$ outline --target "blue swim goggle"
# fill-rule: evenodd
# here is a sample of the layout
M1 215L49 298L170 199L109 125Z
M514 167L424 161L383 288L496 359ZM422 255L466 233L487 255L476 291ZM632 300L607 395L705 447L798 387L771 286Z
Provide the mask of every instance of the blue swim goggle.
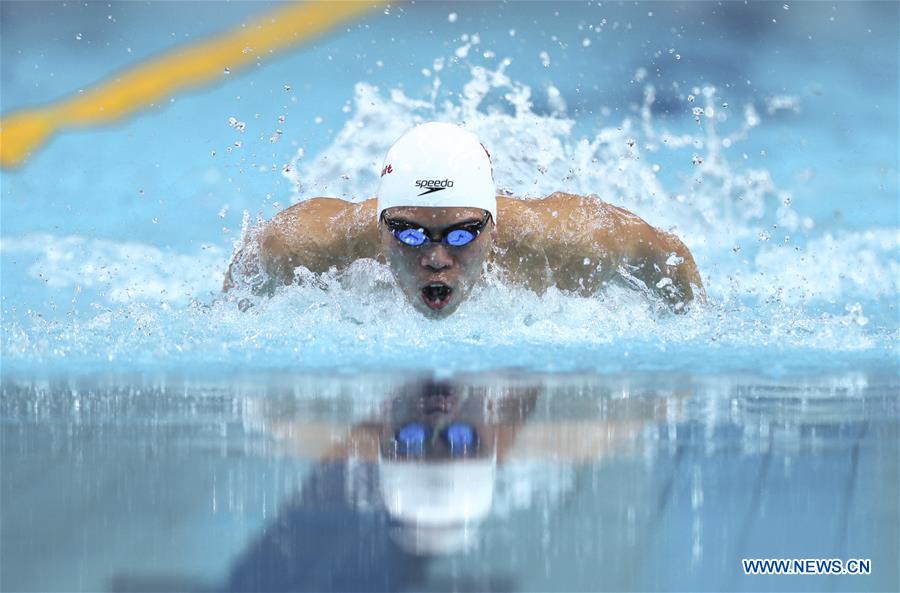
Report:
M478 448L479 438L474 425L465 422L457 421L445 426L436 434L430 426L421 422L410 422L399 428L396 432L394 438L397 452L401 457L416 456L424 455L429 444L433 443L436 436L442 439L447 446L451 457L462 457L473 454Z
M419 247L428 243L437 243L442 242L450 246L457 247L464 246L474 241L490 220L491 216L489 212L482 221L464 223L452 226L445 230L443 237L436 239L432 237L431 233L417 224L403 219L389 219L382 213L382 219L395 237L403 244L412 247Z

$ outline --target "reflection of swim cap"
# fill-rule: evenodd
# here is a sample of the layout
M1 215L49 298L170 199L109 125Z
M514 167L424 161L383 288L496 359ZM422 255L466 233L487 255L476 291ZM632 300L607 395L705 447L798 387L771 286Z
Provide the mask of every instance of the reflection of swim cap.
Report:
M496 224L497 218L495 189L490 158L487 151L474 134L452 124L439 122L429 122L413 128L396 141L388 151L384 161L377 196L377 217L386 209L399 206L435 207L472 207L489 211Z
M478 523L488 514L493 498L496 463L492 457L487 459L476 459L456 461L420 462L380 460L379 469L382 498L390 516L400 522L428 528L443 528Z

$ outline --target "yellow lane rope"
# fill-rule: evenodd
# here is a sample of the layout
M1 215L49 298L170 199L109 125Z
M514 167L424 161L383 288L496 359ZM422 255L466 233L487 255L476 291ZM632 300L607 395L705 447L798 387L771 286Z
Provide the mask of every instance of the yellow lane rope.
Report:
M211 83L229 71L233 72L257 62L261 58L275 53L307 40L382 4L386 0L368 0L364 2L318 0L305 3L293 3L215 38L175 50L137 66L80 94L48 106L16 112L0 118L0 167L7 168L18 166L55 133L68 127L85 127L110 123L156 104L179 90Z

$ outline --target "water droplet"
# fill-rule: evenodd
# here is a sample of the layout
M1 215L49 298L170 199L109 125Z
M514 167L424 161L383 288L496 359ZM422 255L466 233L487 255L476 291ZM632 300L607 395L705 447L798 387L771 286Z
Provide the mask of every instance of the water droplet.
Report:
M231 71L230 68L226 67L223 70L223 74L226 75L230 75Z
M591 44L591 40L587 38L584 38L582 41L582 46L585 47L589 47Z
M787 12L790 8L789 4L785 4L784 3L783 8Z
M671 253L665 263L668 266L675 266L679 265L684 262L684 259L675 253Z
M548 68L550 65L550 59L549 55L546 51L542 51L539 53L539 57L543 66L543 67Z
M703 163L704 162L702 157L698 155L694 154L692 158L692 164L695 165L699 165Z
M81 39L82 41L83 37L81 33L76 33L75 35L75 39L80 41Z
M769 233L767 231L763 230L758 235L758 239L763 242L767 241L771 238L770 237Z
M693 103L695 99L695 97L693 94L689 94L687 98L687 99L689 103Z
M452 12L448 14L447 19L449 23L454 23L456 22L458 17L457 13L453 12Z
M288 84L284 84L283 86L283 90L287 92L291 91L292 90L292 86Z

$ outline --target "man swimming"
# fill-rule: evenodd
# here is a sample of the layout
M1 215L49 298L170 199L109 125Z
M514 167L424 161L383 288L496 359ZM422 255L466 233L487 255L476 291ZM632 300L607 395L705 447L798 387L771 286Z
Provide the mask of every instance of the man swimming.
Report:
M405 133L387 152L376 197L359 203L323 197L306 200L281 211L239 250L230 264L223 288L226 292L241 283L259 293L294 282L296 269L301 266L315 273L344 269L361 257L388 263L397 283L414 308L430 318L443 318L453 313L466 298L487 269L493 269L509 283L522 285L540 293L551 287L585 296L597 293L607 282L618 281L660 297L677 313L695 298L704 298L703 285L690 251L676 236L656 229L630 212L597 199L558 192L541 199L518 199L496 193L489 153L473 134L449 123L428 122Z

